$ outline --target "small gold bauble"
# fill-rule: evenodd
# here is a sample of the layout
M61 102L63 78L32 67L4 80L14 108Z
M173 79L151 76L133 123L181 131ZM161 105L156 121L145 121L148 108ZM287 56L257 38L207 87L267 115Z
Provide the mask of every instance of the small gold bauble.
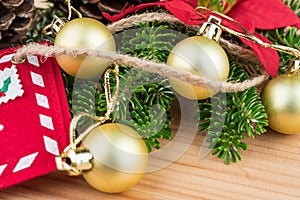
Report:
M176 68L189 71L194 74L205 78L209 80L220 81L224 81L228 78L229 72L229 61L227 56L225 52L220 45L216 42L204 36L196 36L187 38L178 43L172 50L169 56L167 61L167 65ZM207 88L198 87L177 79L170 78L169 80L171 85L175 91L184 97L191 99L195 99L199 100L208 98L217 92L210 90Z
M93 156L93 161L92 159L93 166L92 170L83 174L84 179L93 187L101 191L109 193L118 193L127 190L137 184L144 174L146 170L148 161L148 154L146 146L143 140L135 130L126 125L114 123L109 123L100 126L92 130L87 137L83 140L82 145L87 148Z
M80 48L97 49L103 51L116 51L116 46L115 41L113 36L106 26L100 22L94 19L88 18L76 18L65 24L58 33L55 38L54 45L67 48L71 48L80 49ZM57 55L56 58L58 63L63 70L70 75L85 79L90 78L94 78L102 74L107 68L109 64L107 60L97 57L92 57L78 56L76 57L68 55Z
M284 74L277 77L268 82L264 88L262 92L262 101L267 113L269 122L269 126L274 130L280 133L287 134L293 134L300 133L300 75L296 74Z

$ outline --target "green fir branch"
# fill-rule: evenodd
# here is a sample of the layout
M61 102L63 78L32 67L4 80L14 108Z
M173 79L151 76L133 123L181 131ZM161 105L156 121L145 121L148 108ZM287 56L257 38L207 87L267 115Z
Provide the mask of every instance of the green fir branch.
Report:
M274 29L276 30L261 31L262 34L266 37L274 44L282 45L298 49L300 49L300 30L294 27L285 27L287 28ZM279 51L280 61L279 71L278 74L283 74L287 72L287 67L292 59L296 58L293 56ZM285 0L285 2L298 16L300 19L300 0Z
M267 118L264 107L261 102L260 96L255 87L254 87L241 92L229 93L226 94L226 99L223 98L222 94L217 94L207 100L199 101L199 113L200 118L199 127L199 131L207 131L208 136L206 142L209 143L208 147L212 149L212 155L218 155L218 157L225 160L226 164L229 164L231 159L234 162L241 159L240 150L248 150L248 145L241 141L247 136L254 139L255 133L259 135L267 131L264 127L268 125ZM240 82L249 78L244 68L240 65L234 62L231 62L231 68L229 80L234 80Z
M286 5L294 11L298 16L299 18L300 16L300 0L286 0L284 1Z
M172 135L172 130L170 129L171 121L171 117L169 111L173 100L175 96L167 79L146 71L129 68L124 66L120 71L120 92L116 108L113 114L113 120L126 124L135 128L137 131L144 139L149 151L150 151L154 148L160 149L160 144L159 139L171 139ZM132 55L139 58L155 60L158 62L166 62L168 56L170 51L176 43L176 35L171 30L167 24L154 21L139 25L136 32L133 30L124 31L122 34L122 41L124 41L120 49L124 53Z
M49 41L53 43L54 39L54 36L51 34L45 34L43 33L43 29L48 25L50 24L54 16L63 17L65 17L65 14L60 10L53 7L50 7L46 9L37 8L36 10L37 14L37 18L36 21L30 30L27 34L28 36L28 40L25 42L39 42L43 40L45 40ZM49 31L51 30L46 30Z
M298 49L300 49L300 33L298 29L294 27L286 27L288 28L284 28L267 31L261 31L261 33L269 39L273 44L282 45ZM283 74L287 72L287 67L292 59L296 58L292 55L282 52L279 51L280 61L279 71L278 74Z

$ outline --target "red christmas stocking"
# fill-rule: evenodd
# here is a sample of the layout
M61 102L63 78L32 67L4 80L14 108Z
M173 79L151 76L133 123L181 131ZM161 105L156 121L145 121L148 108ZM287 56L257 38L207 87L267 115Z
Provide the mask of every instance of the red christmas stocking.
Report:
M59 155L68 142L68 131L70 119L65 91L59 68L54 58L49 58L42 62L38 56L27 56L26 62L19 64L12 64L11 59L16 49L0 50L0 188L4 188L21 182L31 178L46 174L56 169L55 157Z

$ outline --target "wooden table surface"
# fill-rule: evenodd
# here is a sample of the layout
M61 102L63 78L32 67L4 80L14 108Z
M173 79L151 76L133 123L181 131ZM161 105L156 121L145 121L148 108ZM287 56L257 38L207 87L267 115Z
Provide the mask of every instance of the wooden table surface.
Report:
M0 191L0 199L15 200L31 200L35 199L42 200L50 199L61 200L71 199L74 200L93 199L106 200L135 199L154 200L159 199L166 200L178 199L191 200L214 199L247 200L260 199L273 200L278 199L282 200L295 199L300 199L300 135L282 135L269 130L265 135L258 136L254 139L247 138L246 141L250 146L250 150L242 152L243 161L227 166L219 159L209 154L204 159L199 159L199 153L200 147L204 139L204 134L197 134L193 142L179 159L162 169L146 174L142 180L138 184L128 191L118 194L106 194L95 190L88 185L82 177L70 177L62 172L54 172L44 176L36 178L13 187ZM175 111L175 124L178 123L180 114ZM172 128L177 129L176 125Z
M171 164L159 170L146 174L139 184L128 191L118 194L106 194L95 190L88 185L82 177L70 177L62 172L54 172L44 176L36 178L13 187L0 191L0 199L13 200L64 200L68 199L77 200L82 200L86 199L91 200L124 200L128 199L145 200L171 200L175 199L186 200L201 200L210 199L217 200L221 199L240 200L254 200L252 199L279 200L300 199L300 135L281 135L269 130L265 135L258 136L254 139L246 138L246 143L250 144L250 150L241 152L244 161L227 166L219 159L214 156L208 155L204 159L199 159L199 155L200 147L204 139L204 134L198 134L187 150L181 157ZM177 128L175 124L174 130Z

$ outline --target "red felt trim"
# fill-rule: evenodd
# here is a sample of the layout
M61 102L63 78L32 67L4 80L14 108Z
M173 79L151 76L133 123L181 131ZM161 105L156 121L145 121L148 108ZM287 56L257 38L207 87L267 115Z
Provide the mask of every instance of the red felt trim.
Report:
M64 86L59 68L54 58L48 58L42 62L39 60L40 67L32 65L27 62L16 65L21 83L24 91L23 95L0 105L0 124L5 127L0 132L0 168L7 165L0 176L0 188L5 188L32 178L46 174L56 169L55 159L56 155L48 151L45 146L44 136L58 143L57 144L59 153L68 145L68 132L70 117ZM36 155L34 161L25 168L16 172L13 172L21 158L30 155ZM43 127L40 123L40 114L51 117L54 130ZM47 96L50 109L37 105L36 93ZM43 87L33 84L31 76L31 72L42 75L45 87ZM13 53L15 49L0 50L0 59L5 55ZM7 68L11 68L12 64L10 61L4 63L0 63L0 70ZM0 80L1 83L1 75Z

